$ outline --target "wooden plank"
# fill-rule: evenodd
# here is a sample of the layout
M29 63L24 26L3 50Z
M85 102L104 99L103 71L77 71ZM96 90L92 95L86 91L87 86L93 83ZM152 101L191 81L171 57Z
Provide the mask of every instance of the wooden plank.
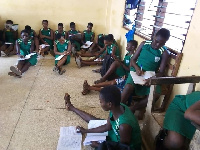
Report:
M154 85L167 84L176 84L191 83L199 83L200 81L200 76L183 76L181 77L154 77L150 79L150 85Z

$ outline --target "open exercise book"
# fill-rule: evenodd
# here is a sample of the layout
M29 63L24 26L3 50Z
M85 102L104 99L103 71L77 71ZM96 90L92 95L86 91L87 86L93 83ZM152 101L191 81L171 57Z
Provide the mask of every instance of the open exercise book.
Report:
M75 126L71 126L67 127L61 127L60 130L60 136L58 141L57 150L81 150L82 135L81 133L77 133L76 128Z
M27 55L23 58L18 58L18 60L22 60L31 59L29 58L33 55L36 55L36 53L31 53Z
M81 48L89 48L93 42L88 41L87 40L85 44L87 44L87 47L86 45L82 45Z
M108 136L108 132L103 132L105 133L87 133L87 135L83 143L85 145L90 145L91 143L91 141L98 141L100 143L106 140L106 136ZM107 120L91 120L88 125L88 129L94 128L98 127L107 123Z
M144 85L146 81L144 80L150 78L153 76L155 76L155 72L153 71L146 71L143 75L139 76L135 73L137 72L131 71L130 72L131 76L135 84L137 84Z
M81 39L81 33L79 33L70 35L68 36L71 37L78 39Z

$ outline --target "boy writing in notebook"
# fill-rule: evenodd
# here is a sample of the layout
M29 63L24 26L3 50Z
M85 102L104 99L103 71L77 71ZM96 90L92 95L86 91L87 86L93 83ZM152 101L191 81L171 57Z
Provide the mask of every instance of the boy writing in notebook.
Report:
M131 150L141 150L141 135L139 125L136 118L135 117L127 106L121 103L120 104L121 98L121 94L118 88L114 86L108 86L104 88L100 91L100 93L99 97L101 108L105 111L109 111L109 115L107 120L107 124L100 126L96 128L89 129L85 129L79 126L77 128L79 132L84 133L102 133L108 131L108 140L115 142L119 142L130 146ZM99 120L99 118L97 118L77 108L73 105L72 104L70 100L70 95L66 93L64 99L65 99L66 109L72 111L79 116L88 123L91 120ZM94 147L98 147L100 143L96 142L93 142L92 146Z

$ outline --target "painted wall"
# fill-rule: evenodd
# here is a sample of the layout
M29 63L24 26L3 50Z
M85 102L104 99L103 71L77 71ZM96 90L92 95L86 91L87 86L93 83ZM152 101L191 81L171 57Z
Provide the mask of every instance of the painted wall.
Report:
M19 24L19 31L23 30L25 25L29 25L38 32L39 29L42 28L41 21L44 20L49 20L49 27L53 29L53 30L57 29L57 23L64 23L65 30L69 30L69 23L73 21L77 24L77 30L83 31L87 26L87 22L92 22L94 25L93 31L94 30L96 34L103 33L107 33L106 27L107 19L106 21L107 15L107 7L109 0L78 0L80 1L74 0L47 0L49 1L43 0L33 0L35 1L27 0L0 0L0 28L3 29L5 21L9 19L14 21L14 23Z

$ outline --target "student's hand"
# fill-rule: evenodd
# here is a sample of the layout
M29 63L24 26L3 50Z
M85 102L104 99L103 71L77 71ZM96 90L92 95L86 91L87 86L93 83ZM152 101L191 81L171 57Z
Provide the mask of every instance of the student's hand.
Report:
M142 71L140 70L142 69L136 69L136 73L139 77L140 76L145 73Z
M41 38L43 38L41 39L45 38L45 36L41 34L40 37Z
M77 133L83 133L81 134L86 133L86 129L85 129L82 127L78 126L76 127Z
M95 141L91 141L92 144L90 144L91 147L96 148L99 146L99 142Z
M144 85L146 86L150 86L150 77L149 79L145 79L145 81L146 81Z
M24 58L24 56L23 55L19 55L20 58Z
M85 43L84 45L87 46L89 45Z
M65 51L61 54L66 55L69 53L66 51Z
M50 45L46 42L44 44L46 45Z

